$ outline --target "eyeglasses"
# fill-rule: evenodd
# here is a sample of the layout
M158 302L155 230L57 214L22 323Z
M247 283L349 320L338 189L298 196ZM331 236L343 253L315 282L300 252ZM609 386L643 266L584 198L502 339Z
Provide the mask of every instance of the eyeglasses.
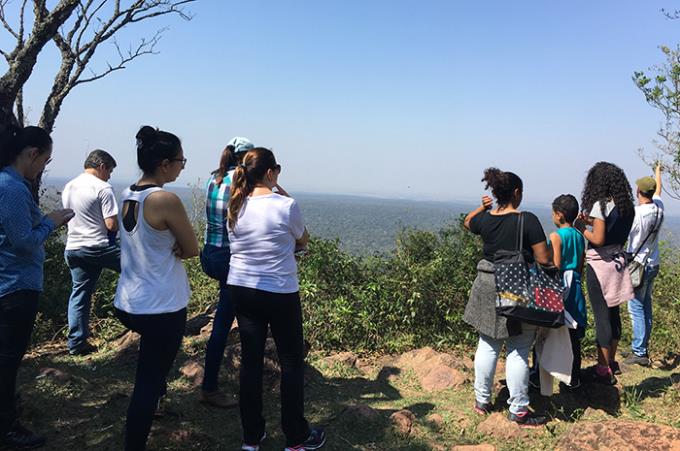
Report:
M187 161L186 157L181 159L172 159L169 161L177 161L182 163L182 168L185 168Z
M281 171L281 166L280 164L276 164L273 169L275 171L278 173L282 172Z

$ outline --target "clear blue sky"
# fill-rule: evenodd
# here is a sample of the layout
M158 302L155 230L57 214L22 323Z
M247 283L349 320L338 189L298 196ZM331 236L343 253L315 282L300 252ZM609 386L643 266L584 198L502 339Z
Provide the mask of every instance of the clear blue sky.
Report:
M121 42L152 33L157 27L170 26L158 48L161 54L140 59L124 70L95 83L78 87L67 99L54 131L55 152L50 175L60 178L76 175L87 152L97 146L111 152L120 163L113 176L116 182L134 181L136 174L134 135L139 126L147 123L175 133L182 139L189 162L178 183L186 184L204 178L216 166L221 149L233 135L247 136L259 145L272 147L283 167L281 183L291 191L328 192L448 200L475 200L482 194L481 171L490 165L517 172L525 181L527 203L547 202L562 192L580 193L586 170L596 161L607 160L622 165L631 180L648 173L635 151L642 146L650 148L662 116L646 104L630 79L633 72L663 61L658 45L680 43L680 21L667 21L660 12L661 7L673 8L672 2L640 1L506 2L400 1L242 1L200 0L189 8L196 16L190 23L169 17L128 29ZM26 93L32 119L36 121L58 60L53 48L44 52Z

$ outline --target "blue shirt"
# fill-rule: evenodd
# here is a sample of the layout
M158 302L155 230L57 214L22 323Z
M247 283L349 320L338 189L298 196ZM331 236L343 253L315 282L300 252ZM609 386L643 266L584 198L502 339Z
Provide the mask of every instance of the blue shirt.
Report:
M573 227L558 228L556 232L559 235L561 243L561 271L578 270L581 261L585 251L585 239L582 233Z
M585 298L583 294L581 275L578 271L582 259L585 252L585 239L580 231L572 227L558 228L556 232L559 235L561 243L561 265L560 269L563 274L569 270L573 273L571 277L564 276L563 280L568 292L565 298L565 308L582 328L585 328L587 324L587 314ZM582 339L583 330L577 331Z
M42 214L31 193L31 183L10 166L0 169L0 298L20 290L28 290L43 291L43 265L45 256L44 243L49 235L55 228L54 222Z

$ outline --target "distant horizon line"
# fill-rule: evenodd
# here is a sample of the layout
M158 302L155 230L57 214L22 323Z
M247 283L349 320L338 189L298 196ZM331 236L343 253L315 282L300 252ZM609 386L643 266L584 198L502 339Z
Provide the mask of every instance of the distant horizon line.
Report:
M403 201L414 202L421 201L444 204L453 202L466 205L473 207L479 204L479 202L471 199L459 198L435 198L428 196L413 197L393 196L386 193L380 194L362 192L356 193L342 193L326 191L311 191L304 189L301 190L289 189L289 191L294 191L299 194L317 196L330 196L354 198L396 201ZM526 207L550 211L551 207L551 201L545 201L545 203L538 201L531 201L525 199L522 204ZM187 182L185 185L172 183L167 185L169 188L189 191L194 188ZM48 177L44 179L46 183L50 181L66 182L72 178L66 177ZM116 187L125 187L129 185L114 181L112 185ZM680 218L680 216L668 213L667 217Z

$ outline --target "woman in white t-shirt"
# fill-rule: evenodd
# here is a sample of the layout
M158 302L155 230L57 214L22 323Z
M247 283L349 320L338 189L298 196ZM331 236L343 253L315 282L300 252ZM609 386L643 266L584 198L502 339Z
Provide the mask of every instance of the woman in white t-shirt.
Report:
M191 224L179 197L163 189L163 185L176 180L186 163L180 141L174 134L143 126L137 134L137 152L138 164L143 174L137 183L124 190L119 223L121 224L121 273L114 301L115 314L126 327L140 334L140 342L134 390L128 408L125 433L125 451L144 450L158 401L166 393L166 379L181 344L185 325L190 289L186 272L181 260L198 256L198 243Z
M231 252L230 267L227 281L238 322L242 348L240 378L240 414L244 433L242 451L257 451L265 435L265 421L262 415L262 380L264 348L269 327L277 348L281 369L281 420L288 450L311 450L321 448L326 441L323 429L310 427L304 416L304 362L302 316L294 250L306 245L309 239L298 204L277 184L281 168L271 151L265 148L256 148L247 152L234 174L228 211L229 240Z

